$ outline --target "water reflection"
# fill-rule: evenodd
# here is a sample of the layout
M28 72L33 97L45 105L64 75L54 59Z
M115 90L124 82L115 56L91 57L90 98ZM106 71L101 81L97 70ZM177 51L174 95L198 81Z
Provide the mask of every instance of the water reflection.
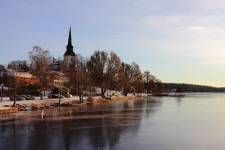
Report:
M182 100L183 99L179 97L175 97L175 99L177 103L178 106L180 106Z
M90 106L78 107L68 107L45 109L34 111L20 112L16 114L4 115L0 115L0 150L20 149L52 149L56 150L73 149L125 149L129 150L144 149L152 149L156 150L167 149L181 150L198 149L225 149L224 141L225 133L221 131L225 131L225 100L225 93L211 94L185 94L186 96L179 101L172 97L156 97L152 98L108 103Z
M1 134L0 135L1 140L0 145L0 149L52 149L116 149L120 143L121 136L128 133L131 135L127 138L132 138L132 136L137 134L143 117L148 118L163 104L159 99L147 98L149 99L142 99L116 102L79 107L66 107L46 109L33 111L21 112L17 114L3 115L1 116L0 127Z

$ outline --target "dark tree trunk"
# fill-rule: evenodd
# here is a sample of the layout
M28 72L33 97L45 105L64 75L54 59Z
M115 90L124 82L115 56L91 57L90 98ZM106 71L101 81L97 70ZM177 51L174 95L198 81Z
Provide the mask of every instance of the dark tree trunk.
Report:
M17 96L13 95L13 101L14 99L13 107L15 107L16 103L16 97Z

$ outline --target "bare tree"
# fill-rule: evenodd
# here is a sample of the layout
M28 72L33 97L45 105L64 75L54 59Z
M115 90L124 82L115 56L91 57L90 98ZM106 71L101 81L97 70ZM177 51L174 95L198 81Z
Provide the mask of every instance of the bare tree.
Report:
M35 46L31 52L29 52L29 57L31 62L31 66L32 74L39 78L40 87L41 99L43 99L42 94L42 93L48 86L48 80L47 78L49 74L49 72L48 68L51 62L52 58L50 55L50 52L46 50L44 50L40 47L39 46Z
M160 93L165 92L167 93L168 91L169 90L164 88L164 84L161 82L156 82L156 87L157 85L156 92Z
M5 84L4 76L3 76L5 68L5 65L0 64L0 84Z
M30 71L30 67L28 63L27 64L27 60L14 60L16 61L11 61L8 65L8 69L14 69L16 67L18 71L21 71L26 72Z
M97 86L101 88L101 93L103 98L104 96L106 91L109 87L111 83L115 81L115 80L118 76L119 69L120 63L120 58L113 52L111 52L109 57L108 58L108 53L104 51L95 51L93 55L91 57L87 64L89 73L92 80L95 84Z
M140 92L141 93L142 93L144 86L144 85L143 81L139 80L135 80L133 83L134 93L138 93L138 97Z
M161 82L161 80L156 78L154 75L150 74L150 80L153 80L155 82Z
M101 88L101 92L103 98L106 91L107 87L106 81L108 77L106 75L106 69L108 53L104 51L95 51L93 55L90 58L89 62L87 63L89 72L90 75L92 80L95 84L97 86Z
M5 65L0 64L0 71L3 71L5 69Z
M149 89L150 91L154 91L157 87L156 83L152 80L150 80L149 83Z
M134 62L133 62L130 64L122 63L120 70L120 74L121 84L123 88L124 95L127 96L127 92L129 91L131 87L135 80L136 81L141 81L142 79L142 75L140 70L139 65Z
M106 91L107 87L108 84L106 82L109 77L106 74L106 69L108 57L108 53L104 51L95 51L93 55L91 57L88 63L88 67L89 73L93 82L95 83L95 85L101 88L101 93L103 98Z
M150 72L149 71L145 71L143 74L143 79L146 84L147 93L148 95L149 90L149 86L150 76Z
M12 95L13 101L14 101L13 106L17 105L16 104L16 99L17 93L19 88L23 86L25 82L21 76L21 72L18 71L18 66L17 64L13 64L11 67L11 69L5 69L3 72L3 78L6 86L7 86L11 89L9 90Z
M109 57L108 58L107 69L106 76L108 77L107 81L105 81L107 84L107 88L109 88L112 84L117 82L119 77L120 66L121 62L119 56L117 56L117 54L113 52L111 52Z
M90 82L90 81L87 70L87 60L86 60L80 55L76 55L75 62L75 68L70 71L69 75L70 79L70 83L73 87L73 88L78 95L79 97L80 103L82 102L83 98L83 94L84 90L86 90Z
M63 87L65 87L65 83L66 83L64 79L63 81L63 76L64 74L63 73L59 73L59 88L58 88L60 93L59 100L59 107L61 102L62 96L61 98Z

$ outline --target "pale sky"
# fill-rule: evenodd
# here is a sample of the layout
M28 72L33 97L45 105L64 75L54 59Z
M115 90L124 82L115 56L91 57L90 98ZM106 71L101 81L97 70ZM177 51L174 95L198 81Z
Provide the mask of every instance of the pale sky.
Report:
M55 58L62 57L66 49L70 24L72 21L72 35L74 52L80 54L85 57L89 57L93 54L95 50L103 50L109 52L113 51L118 54L122 61L126 63L136 62L140 67L142 72L149 70L151 73L164 82L197 84L221 87L225 87L225 0L9 0L11 1L1 0L0 3L0 64L6 64L11 61L16 60L29 60L28 54L32 47L37 45L50 52Z

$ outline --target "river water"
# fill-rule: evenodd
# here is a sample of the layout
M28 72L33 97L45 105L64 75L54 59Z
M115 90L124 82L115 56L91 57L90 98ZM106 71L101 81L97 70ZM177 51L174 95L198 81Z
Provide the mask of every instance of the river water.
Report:
M100 149L149 150L149 149L156 150L225 150L225 93L188 93L184 98L166 97L151 97L143 99L113 102L93 105L86 105L82 107L67 107L44 109L35 110L0 116L0 150L50 150L67 150L71 149L85 150Z

